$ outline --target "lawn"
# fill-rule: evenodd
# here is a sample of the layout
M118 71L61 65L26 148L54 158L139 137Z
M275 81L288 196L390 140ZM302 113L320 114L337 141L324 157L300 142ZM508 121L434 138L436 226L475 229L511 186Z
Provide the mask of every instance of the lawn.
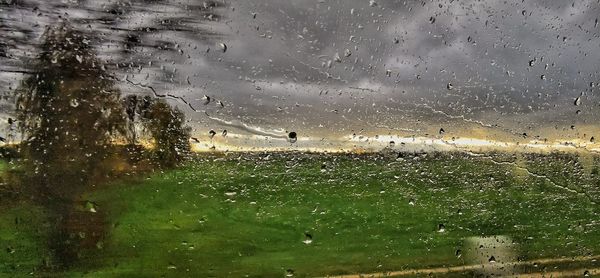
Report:
M279 277L292 274L296 277L305 277L470 264L464 240L474 236L505 236L511 239L510 245L519 260L600 255L600 207L595 201L599 199L600 178L597 172L598 159L586 164L576 158L561 156L514 157L507 155L472 158L448 155L404 158L373 156L276 154L266 155L230 155L224 158L206 157L198 159L179 169L155 174L148 177L112 183L88 194L85 199L95 203L95 212L105 216L109 233L93 252L93 260L80 262L71 272L56 276L125 277ZM0 254L0 274L25 275L41 264L48 255L45 245L49 223L44 224L44 212L29 204L0 211L0 243L7 251ZM591 267L578 262L577 267Z

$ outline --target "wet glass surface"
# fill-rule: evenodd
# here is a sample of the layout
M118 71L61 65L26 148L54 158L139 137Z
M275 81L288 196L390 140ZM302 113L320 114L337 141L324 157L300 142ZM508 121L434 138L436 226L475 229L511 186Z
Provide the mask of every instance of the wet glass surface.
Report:
M0 0L0 277L300 277L471 276L582 277L600 276L600 147L596 139L600 134L600 63L599 1L465 1L301 0L285 1L163 0Z

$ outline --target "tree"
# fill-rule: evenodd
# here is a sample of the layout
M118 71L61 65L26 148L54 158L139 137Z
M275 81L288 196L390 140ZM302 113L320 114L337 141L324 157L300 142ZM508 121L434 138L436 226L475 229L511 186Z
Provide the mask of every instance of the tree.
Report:
M23 81L17 92L16 114L23 140L25 156L35 169L39 184L43 187L42 193L63 198L75 194L88 184L97 167L107 155L112 135L123 130L123 110L119 100L120 94L107 74L101 62L97 58L88 36L65 23L47 29L44 33L39 55L30 70L32 74Z
M156 157L158 161L162 166L171 167L176 165L183 160L190 151L189 137L191 131L189 127L185 126L185 116L179 109L173 108L165 101L161 99L154 99L149 105L147 110L143 114L145 127L149 132L154 144Z
M140 100L138 95L127 95L123 100L123 104L126 116L127 116L126 123L125 134L125 138L129 146L130 145L136 145L138 140L138 135L136 126L139 112L140 110Z

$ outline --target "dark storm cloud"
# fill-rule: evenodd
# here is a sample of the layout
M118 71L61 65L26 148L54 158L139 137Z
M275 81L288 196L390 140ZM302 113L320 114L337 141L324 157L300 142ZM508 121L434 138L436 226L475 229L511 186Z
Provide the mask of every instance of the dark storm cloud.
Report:
M598 116L598 88L589 85L599 81L600 29L596 24L600 9L598 1L382 1L355 0L235 1L157 1L147 2L92 1L66 2L54 5L43 1L22 1L18 4L4 5L3 10L24 14L22 22L14 16L2 15L2 28L18 39L2 41L11 57L3 58L3 70L18 68L19 53L25 51L14 42L37 40L42 29L59 15L98 34L97 48L102 57L120 67L115 70L118 79L151 86L157 91L183 97L199 111L188 113L199 134L226 122L255 127L268 134L297 129L316 136L335 136L358 132L381 132L411 134L433 133L442 124L449 130L461 130L461 135L475 127L517 135L539 127L588 123ZM121 82L125 92L149 93L149 89ZM14 86L18 78L4 73L2 87ZM221 102L204 105L202 99L205 94ZM572 100L584 93L582 105L575 108ZM36 6L43 16L32 14ZM246 128L239 132L255 133ZM221 43L228 45L225 53Z

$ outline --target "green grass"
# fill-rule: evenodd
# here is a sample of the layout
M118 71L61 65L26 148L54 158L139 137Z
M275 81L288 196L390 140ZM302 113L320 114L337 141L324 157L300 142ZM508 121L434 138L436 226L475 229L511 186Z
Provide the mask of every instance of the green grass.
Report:
M3 173L8 167L9 166L7 161L3 160L0 160L0 173Z
M0 205L0 246L2 249L0 253L0 277L23 276L34 271L35 268L43 264L48 255L48 251L46 247L47 237L46 229L50 226L45 217L45 213L38 207L27 204L23 204L8 209Z
M464 239L471 236L508 235L515 241L518 255L523 259L567 256L598 255L600 251L599 205L591 202L600 198L598 191L587 190L598 186L598 176L582 170L578 163L553 162L550 158L530 159L525 165L535 175L529 175L510 163L497 164L486 158L432 157L399 161L387 158L376 157L273 155L268 162L257 157L237 159L203 159L176 170L153 175L143 180L116 183L89 194L86 198L98 204L98 213L105 213L111 231L101 248L94 250L93 263L83 262L71 272L58 276L125 277L154 277L164 275L170 277L281 277L291 268L297 277L305 277L466 264L463 257L455 257L456 250L463 248ZM44 250L44 234L32 234L30 226L15 227L9 223L13 214L31 212L31 224L42 220L42 212L19 207L13 211L1 212L0 244L19 241L25 246L22 253L1 254L0 273L26 273L39 262ZM305 231L313 236L313 242L305 245ZM445 232L438 232L439 223L445 226ZM14 239L13 233L19 233L19 239ZM17 260L22 266L12 267Z

